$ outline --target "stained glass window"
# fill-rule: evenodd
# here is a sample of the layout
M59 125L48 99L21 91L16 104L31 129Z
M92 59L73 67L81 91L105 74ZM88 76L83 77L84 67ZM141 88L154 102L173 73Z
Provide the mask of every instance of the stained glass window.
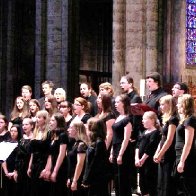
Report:
M191 66L195 66L196 68L196 0L187 0L186 9L186 64Z

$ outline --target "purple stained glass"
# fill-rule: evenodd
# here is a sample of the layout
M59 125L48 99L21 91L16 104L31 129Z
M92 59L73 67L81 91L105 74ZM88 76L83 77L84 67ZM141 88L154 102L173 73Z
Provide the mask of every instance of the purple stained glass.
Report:
M186 63L187 65L196 66L196 0L187 0L186 11Z
M187 0L187 4L190 3L194 4L195 3L196 5L196 0Z

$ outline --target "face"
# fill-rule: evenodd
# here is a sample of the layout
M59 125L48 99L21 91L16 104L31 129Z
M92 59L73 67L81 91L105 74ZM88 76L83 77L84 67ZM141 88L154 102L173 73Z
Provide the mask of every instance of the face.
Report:
M27 89L22 89L22 97L27 101L31 99L32 93Z
M30 112L34 114L35 113L39 110L38 106L34 103L33 102L29 102L29 106Z
M160 102L160 107L161 111L163 114L168 112L169 110L169 105L163 101Z
M2 119L0 119L0 131L4 131L5 130L6 124L4 120Z
M47 97L45 97L45 103L44 104L46 109L50 109L52 105L51 102L50 103Z
M22 123L22 127L25 134L30 133L32 131L33 127L34 126L30 124L28 119L24 119Z
M101 94L99 94L96 101L97 101L97 104L98 108L102 108L102 99Z
M172 89L172 96L177 98L178 97L184 93L184 90L180 90L180 85L179 84L175 84Z
M54 117L53 115L50 120L49 125L51 130L56 130L57 128L57 122L55 118Z
M52 91L52 88L48 85L50 84L45 84L42 86L42 90L45 96L48 95L50 95Z
M16 104L17 108L20 110L22 110L24 106L24 102L20 99L17 99Z
M149 78L147 79L146 80L146 84L149 90L149 91L153 91L157 89L158 89L158 83L153 80L155 79Z
M12 140L16 141L18 137L18 131L16 127L12 127L10 130L10 133Z
M110 89L108 89L108 90L104 88L100 88L99 91L99 92L101 95L105 94L109 94L110 93Z
M90 90L89 90L87 85L85 84L81 84L80 87L80 93L82 96L83 97L89 97L90 93Z
M154 119L149 118L149 117L144 114L143 117L142 122L144 126L144 128L149 129L153 127L154 125Z
M76 138L77 132L75 128L71 123L68 129L69 136L72 138Z
M55 97L57 102L59 103L65 100L64 96L61 91L55 91L54 96Z
M78 101L74 101L74 110L75 114L79 114L83 109L84 108Z
M66 115L70 112L70 108L68 107L67 103L61 103L59 107L60 112L64 115Z
M36 117L36 122L38 126L44 126L46 121L46 120L43 116L39 115L37 116Z
M183 106L182 99L180 98L178 98L177 106L178 112L179 114L183 114L184 111Z
M124 110L124 105L121 100L119 96L117 96L115 100L115 107L118 112L121 113L122 110Z
M120 86L123 93L128 93L132 85L133 84L128 83L127 79L123 77L122 77L120 81Z

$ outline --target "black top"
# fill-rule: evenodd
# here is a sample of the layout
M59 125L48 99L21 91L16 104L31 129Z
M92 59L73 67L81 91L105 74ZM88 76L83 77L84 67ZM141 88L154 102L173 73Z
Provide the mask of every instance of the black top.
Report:
M116 144L121 144L123 142L124 138L124 128L131 120L131 118L132 117L128 116L119 121L114 123L112 126L113 132L113 139L112 141L113 145Z
M0 142L7 141L11 138L10 132L8 130L4 135L0 135Z
M146 133L146 131L141 135L137 143L136 149L137 147L139 150L139 158L141 158L142 157L144 153L148 155L148 156L152 158L154 155L160 141L160 136L161 138L160 132L159 130L156 130L152 131L148 133Z
M179 124L176 131L176 143L175 147L176 151L176 156L179 157L181 156L182 152L185 142L185 128L186 126L190 126L190 127L194 128L194 133L196 129L196 117L192 115L193 116L188 117L184 122L183 124ZM188 157L196 157L196 134L194 134L194 136L192 146L189 154Z
M151 92L149 96L147 98L145 102L146 104L157 111L159 111L159 104L160 106L159 102L160 98L168 94L161 88L159 88Z
M142 115L132 115L132 128L133 130L131 135L131 139L133 140L137 140L140 132L141 131L145 128L143 128L142 119ZM135 90L134 90L128 94L128 96L130 100L130 104L137 103L142 103L141 97L139 96Z
M141 97L139 96L135 90L133 90L133 91L127 94L130 100L130 103L142 103Z
M15 168L18 173L18 179L16 179L20 182L22 179L23 181L26 176L27 178L27 171L29 163L30 155L31 155L30 152L30 139L26 139L22 138L19 142L16 156L15 164Z
M49 153L50 138L50 133L48 132L47 138L44 140L37 140L35 139L31 140L30 145L30 152L33 153L33 157L31 170L31 177L34 178L39 178L40 174L40 173L45 167Z
M89 113L84 113L86 114L82 117L81 121L85 124L87 123L88 119L92 117ZM76 117L74 116L72 120Z
M77 163L77 155L81 153L84 154L86 153L87 147L87 146L83 141L79 140L77 141L76 141L72 148L68 153L67 155L68 157L68 178L72 180L73 180L74 175ZM81 183L84 171L84 166L81 174L78 180L79 183Z
M85 170L83 178L83 184L88 185L90 185L109 180L108 179L109 172L108 167L108 160L106 146L105 141L104 141L101 139L97 139L97 141L92 144L92 145L88 147L87 151L86 156Z
M162 137L160 142L160 146L161 148L164 144L167 138L169 125L175 125L177 128L179 121L179 120L177 116L175 115L176 116L171 116L169 120L167 121L163 127L162 126L161 133ZM174 138L171 145L167 151L165 153L163 159L167 160L171 160L171 159L175 160L175 136Z
M62 130L60 130L56 131L58 130L55 131L58 138L59 139L55 139L51 141L49 148L49 154L51 155L52 159L52 170L53 170L56 164L57 159L60 151L60 145L64 144L68 145L69 142L67 133L66 132ZM63 161L59 169L57 176L58 178L61 174L66 180L67 166L67 157L65 156Z

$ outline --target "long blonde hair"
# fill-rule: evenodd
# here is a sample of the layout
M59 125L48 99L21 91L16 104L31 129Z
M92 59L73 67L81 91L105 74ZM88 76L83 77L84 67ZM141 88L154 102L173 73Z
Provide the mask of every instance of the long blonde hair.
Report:
M162 97L161 97L159 102L161 103L159 104L163 103L168 105L169 106L169 110L162 115L162 123L165 124L171 117L172 116L176 113L176 103L172 95L166 95Z
M87 145L88 139L86 132L86 127L85 127L83 122L79 121L74 121L76 122L72 122L71 124L75 129L77 131L77 135L78 139L86 143Z
M35 139L39 139L44 140L48 137L47 136L49 129L49 113L45 110L41 110L37 112L36 117L43 117L45 120L45 124L42 130L41 129L37 124L37 121L35 127L35 128L33 132L33 138ZM39 133L41 130L43 134L42 135L40 139L39 137Z

